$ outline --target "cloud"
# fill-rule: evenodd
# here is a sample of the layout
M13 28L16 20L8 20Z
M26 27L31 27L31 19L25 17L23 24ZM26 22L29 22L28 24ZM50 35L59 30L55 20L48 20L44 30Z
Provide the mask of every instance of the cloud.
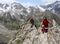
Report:
M48 4L52 3L56 1L60 1L60 0L42 0L43 3Z
M15 0L0 0L0 3L11 3L17 1Z

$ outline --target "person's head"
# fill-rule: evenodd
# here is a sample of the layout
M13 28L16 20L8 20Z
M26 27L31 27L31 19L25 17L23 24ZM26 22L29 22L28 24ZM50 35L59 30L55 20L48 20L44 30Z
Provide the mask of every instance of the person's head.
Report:
M43 17L43 19L47 19L47 17Z

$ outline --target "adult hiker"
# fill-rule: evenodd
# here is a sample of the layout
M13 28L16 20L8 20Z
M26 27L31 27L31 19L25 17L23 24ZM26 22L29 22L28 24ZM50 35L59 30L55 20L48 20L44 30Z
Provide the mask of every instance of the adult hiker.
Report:
M45 16L42 21L42 25L45 25L43 26L46 33L48 32L48 25L50 22Z
M32 24L31 27L32 28L34 24L34 20L32 19L30 19L30 23Z
M34 25L35 26L37 30L36 22L35 24L35 20L31 15L26 21L26 22L30 22L31 24L31 29Z
M31 29L34 25L37 29L37 27L33 18L30 19L31 27Z

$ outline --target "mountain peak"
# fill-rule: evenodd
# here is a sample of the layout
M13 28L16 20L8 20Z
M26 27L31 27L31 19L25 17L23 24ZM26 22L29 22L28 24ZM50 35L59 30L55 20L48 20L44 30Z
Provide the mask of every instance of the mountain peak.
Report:
M60 1L57 1L51 4L48 4L46 9L49 10L54 13L60 13Z
M55 1L57 2L51 3L54 4L60 4L60 1Z
M56 3L60 2L60 1L56 1L55 3Z

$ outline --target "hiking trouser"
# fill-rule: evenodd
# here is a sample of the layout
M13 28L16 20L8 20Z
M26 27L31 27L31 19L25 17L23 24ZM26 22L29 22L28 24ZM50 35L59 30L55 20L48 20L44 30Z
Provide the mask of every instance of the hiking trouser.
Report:
M48 31L48 29L46 29L46 34Z
M34 23L33 25L32 23L31 28L34 26L37 28L37 27Z
M31 29L33 27L34 23L31 25Z
M44 26L46 30L46 34L48 31L48 25L44 25Z

